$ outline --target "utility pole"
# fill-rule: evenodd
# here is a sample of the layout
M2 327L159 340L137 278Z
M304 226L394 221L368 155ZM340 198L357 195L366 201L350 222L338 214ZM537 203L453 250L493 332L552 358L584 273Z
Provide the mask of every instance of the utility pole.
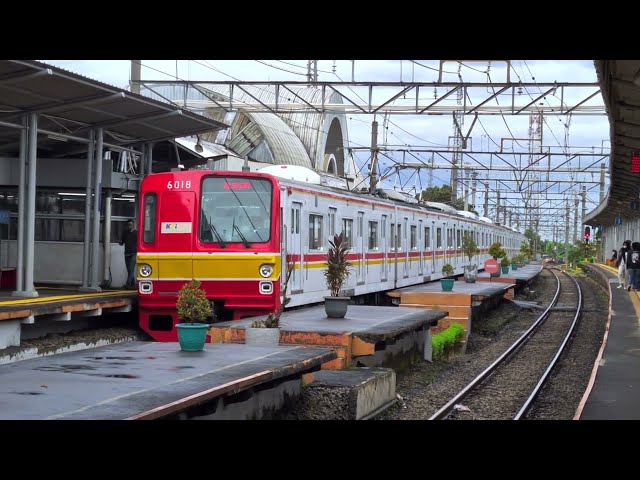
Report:
M458 165L461 165L461 160L462 156L461 149L463 146L462 128L464 121L464 114L459 111L456 111L453 116L454 140L454 151L452 159L451 180L451 184L452 194L451 201L455 201L457 199L458 189ZM457 105L462 105L463 101L463 89L459 88L456 94ZM462 65L459 61L458 68L458 76L461 83L462 83L461 71Z
M586 215L586 186L583 185L582 188L582 211L581 224L583 223Z
M468 200L469 190L468 185L469 183L468 170L465 166L464 173L464 210L467 211L469 210L469 205Z
M317 82L318 80L317 64L318 60L308 60L307 69L307 80L310 82Z
M495 219L496 223L499 223L500 201L500 190L497 190L496 195L497 193L496 200L496 212Z
M574 242L579 240L578 231L578 211L579 201L577 195L574 198Z
M569 230L570 214L569 199L567 198L566 202L565 225L565 246L564 261L565 265L568 265L568 261L569 239Z
M600 203L602 203L604 199L605 195L605 164L601 162L600 167Z
M371 161L370 184L370 192L371 194L375 193L377 184L377 165L378 147L377 143L378 127L378 122L374 120L372 123L371 148Z
M140 94L140 84L138 83L141 79L141 60L131 60L130 79L130 91L136 94Z
M434 160L434 153L432 153L431 160L431 164L429 170L428 183L428 187L431 188L433 184L433 172L435 163Z
M489 218L489 212L488 208L489 202L489 183L485 182L485 190L484 209L484 216L488 218Z
M474 208L474 209L477 213L478 210L478 206L476 202L477 198L476 199L477 187L477 178L478 174L475 170L473 171L472 172L472 176L473 180L472 181L472 200Z

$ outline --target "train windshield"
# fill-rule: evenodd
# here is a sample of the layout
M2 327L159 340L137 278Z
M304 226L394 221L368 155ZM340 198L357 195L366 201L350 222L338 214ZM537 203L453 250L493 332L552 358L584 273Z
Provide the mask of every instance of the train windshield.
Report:
M215 176L205 178L202 187L200 232L199 236L201 242L210 243L218 243L223 248L227 242L238 242L243 243L248 247L252 243L258 243L267 242L271 235L271 210L272 184L269 180L256 178Z

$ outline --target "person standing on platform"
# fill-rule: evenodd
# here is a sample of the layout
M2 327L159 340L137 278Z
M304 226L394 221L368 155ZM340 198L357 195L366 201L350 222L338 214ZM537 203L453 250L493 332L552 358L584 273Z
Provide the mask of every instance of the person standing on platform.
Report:
M627 252L630 251L631 245L630 240L625 240L622 247L618 253L616 266L618 267L618 274L619 284L617 288L626 288L627 283L626 260Z
M124 286L127 289L136 289L136 279L135 274L137 247L137 231L135 228L135 224L133 218L127 221L127 229L122 234L119 244L124 246L124 257L127 270L127 280Z
M631 250L627 254L626 265L627 263L627 269L629 272L629 276L627 290L632 290L637 291L640 287L640 242L633 242Z

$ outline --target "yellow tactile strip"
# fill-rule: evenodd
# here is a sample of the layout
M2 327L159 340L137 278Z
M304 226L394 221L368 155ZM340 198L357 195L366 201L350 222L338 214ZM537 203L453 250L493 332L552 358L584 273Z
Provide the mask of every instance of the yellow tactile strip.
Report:
M12 300L0 301L0 306L23 305L48 302L57 302L67 300L80 299L87 298L87 299L99 297L119 296L125 294L137 293L131 290L115 290L113 291L106 291L100 292L65 295L52 295L45 297L26 298L22 299Z

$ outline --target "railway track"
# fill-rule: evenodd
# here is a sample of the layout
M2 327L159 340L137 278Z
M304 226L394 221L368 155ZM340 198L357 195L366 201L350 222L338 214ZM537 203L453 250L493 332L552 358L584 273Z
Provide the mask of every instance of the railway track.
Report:
M550 269L557 282L555 295L549 305L530 327L496 360L470 382L429 418L430 420L447 419L521 419L525 417L559 359L572 336L583 306L582 292L577 280L560 270Z

